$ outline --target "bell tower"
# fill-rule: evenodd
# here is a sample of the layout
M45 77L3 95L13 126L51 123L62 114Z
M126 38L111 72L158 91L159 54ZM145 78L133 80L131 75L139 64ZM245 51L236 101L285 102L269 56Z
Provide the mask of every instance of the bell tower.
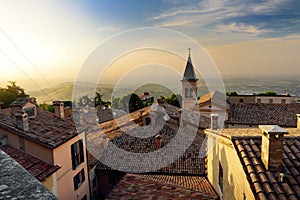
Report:
M185 109L189 110L196 105L197 101L197 82L198 80L195 74L195 73L191 58L191 50L189 47L188 52L189 50L188 58L185 69L183 77L182 81L181 79L182 85L182 108Z

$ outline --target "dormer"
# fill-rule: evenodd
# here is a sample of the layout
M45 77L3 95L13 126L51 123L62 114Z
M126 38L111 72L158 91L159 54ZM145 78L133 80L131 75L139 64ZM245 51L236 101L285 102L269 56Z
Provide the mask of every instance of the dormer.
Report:
M37 114L36 106L37 106L35 101L31 98L25 97L19 97L21 98L17 98L14 102L12 102L10 106L11 108L12 114L14 115L18 112L23 111L27 113L28 117L28 118L32 118L36 116Z

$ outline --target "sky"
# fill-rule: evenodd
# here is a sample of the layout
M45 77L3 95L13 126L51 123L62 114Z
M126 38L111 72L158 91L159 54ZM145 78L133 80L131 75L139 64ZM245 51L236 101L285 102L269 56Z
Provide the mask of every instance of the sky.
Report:
M116 51L119 47L130 46L140 35L133 31L130 39L115 44L113 38L129 30L146 27L166 28L188 36L201 45L216 65L222 77L289 76L300 77L300 55L300 0L294 0L154 0L149 1L145 0L87 0L83 1L75 0L28 0L24 1L12 0L0 0L0 86L5 86L8 81L15 81L29 90L37 90L44 87L49 87L67 81L74 81L86 61L99 45L109 41L110 47L100 55L104 60ZM118 74L122 71L132 72L137 71L140 75L142 70L133 70L138 62L140 66L149 65L149 61L142 56L135 56L125 63L112 67L104 80L116 79L116 74L124 78L124 74ZM169 41L167 35L154 38L164 46L165 42L171 51L177 50L185 59L188 54L187 48L189 47L185 41ZM169 59L168 65L175 65L183 62L175 62L176 59ZM197 55L192 49L192 59L196 59ZM159 74L168 76L168 70ZM131 63L132 59L136 59L140 61ZM184 68L184 63L181 70L176 67L180 73ZM133 68L122 67L126 65Z

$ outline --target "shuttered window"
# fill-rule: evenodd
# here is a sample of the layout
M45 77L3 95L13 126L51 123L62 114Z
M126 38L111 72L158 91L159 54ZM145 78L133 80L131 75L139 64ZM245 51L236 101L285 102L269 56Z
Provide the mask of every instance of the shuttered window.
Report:
M83 142L82 140L78 140L78 141L71 145L72 164L73 171L78 165L80 165L83 161L84 163L84 155L83 146Z
M85 180L85 178L84 169L83 169L73 178L74 186L74 190L77 190L80 186Z

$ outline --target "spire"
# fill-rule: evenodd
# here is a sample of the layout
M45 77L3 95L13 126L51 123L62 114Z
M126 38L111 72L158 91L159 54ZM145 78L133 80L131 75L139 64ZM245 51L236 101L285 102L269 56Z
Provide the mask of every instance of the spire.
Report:
M198 80L195 74L193 65L191 59L191 48L189 48L188 51L189 51L188 58L186 66L184 73L183 80L192 81L196 81Z

